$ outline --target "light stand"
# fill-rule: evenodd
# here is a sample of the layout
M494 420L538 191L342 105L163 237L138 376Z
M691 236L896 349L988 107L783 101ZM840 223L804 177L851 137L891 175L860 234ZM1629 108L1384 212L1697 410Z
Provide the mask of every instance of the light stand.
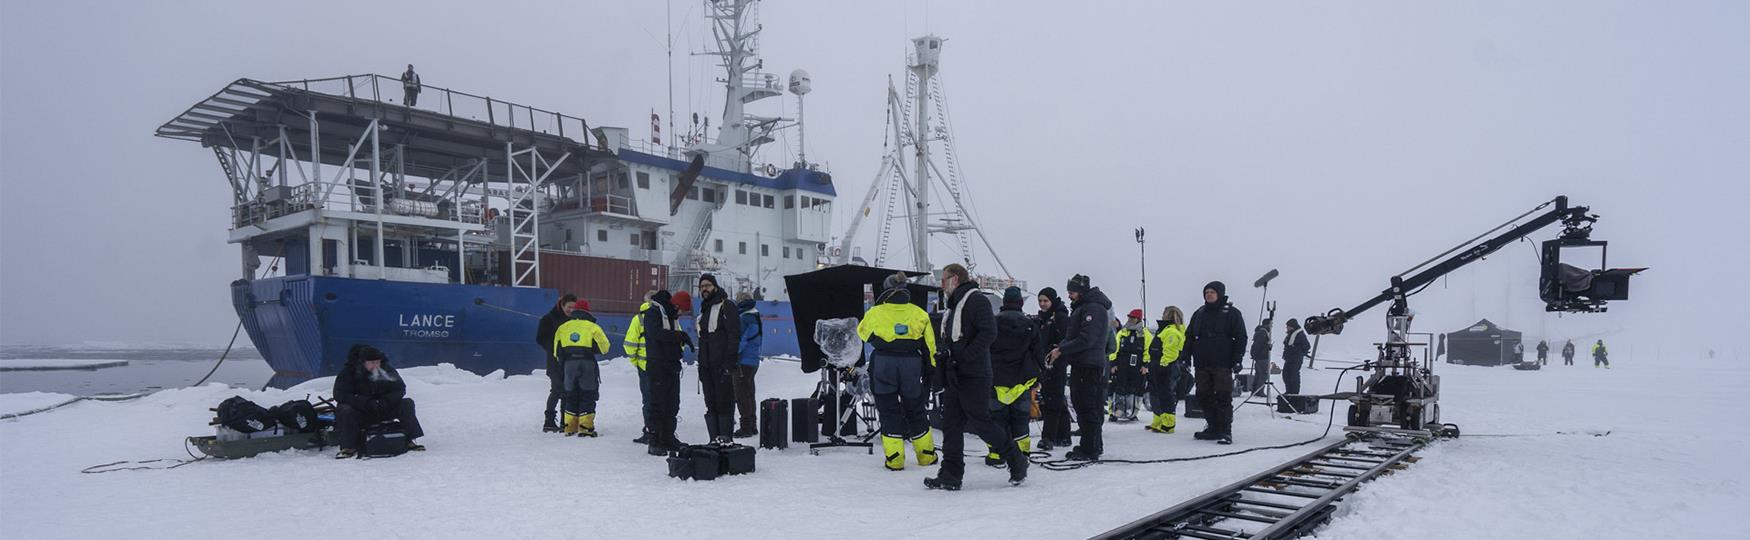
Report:
M1136 241L1139 245L1141 266L1141 287L1142 307L1145 317L1149 313L1147 302L1146 279L1146 253L1145 228L1136 228L1134 231Z
M868 441L873 437L874 431L857 441L848 440L842 436L842 429L849 416L859 409L859 404L868 405L858 393L851 393L851 402L847 405L842 403L842 398L846 394L841 374L842 368L830 365L822 372L822 380L817 387L817 395L821 395L821 402L825 411L822 417L830 419L830 432L826 434L826 441L810 444L809 449L811 455L818 455L822 448L861 447L867 449L868 453L873 454L873 445Z

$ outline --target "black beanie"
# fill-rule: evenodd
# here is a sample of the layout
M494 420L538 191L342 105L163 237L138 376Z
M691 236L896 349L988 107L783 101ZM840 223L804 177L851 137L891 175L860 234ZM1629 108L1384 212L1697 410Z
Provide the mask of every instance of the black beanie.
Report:
M1012 286L1005 289L1002 302L1004 308L1011 307L1019 308L1024 302L1024 296L1020 288Z
M702 273L697 280L701 283L709 281L714 287L721 288L721 285L715 276L709 273Z
M1046 287L1039 292L1039 296L1043 296L1050 299L1055 303L1059 297L1057 292L1054 288L1050 287Z
M1067 288L1070 292L1079 293L1085 293L1091 291L1089 276L1078 274L1069 279Z

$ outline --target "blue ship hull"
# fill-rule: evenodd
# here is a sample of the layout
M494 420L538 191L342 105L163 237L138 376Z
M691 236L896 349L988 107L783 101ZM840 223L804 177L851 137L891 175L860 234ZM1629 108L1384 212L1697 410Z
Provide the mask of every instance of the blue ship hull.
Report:
M232 285L233 304L253 344L276 372L268 385L283 388L314 378L335 375L345 364L347 350L356 343L368 344L384 351L397 366L428 366L446 363L480 375L502 370L508 374L525 374L544 367L545 352L533 339L538 319L555 305L559 293L553 289L422 283L298 275L236 282ZM789 302L758 302L765 328L762 354L800 356ZM613 355L618 356L631 313L593 313L613 342ZM683 328L691 329L691 322L683 318Z

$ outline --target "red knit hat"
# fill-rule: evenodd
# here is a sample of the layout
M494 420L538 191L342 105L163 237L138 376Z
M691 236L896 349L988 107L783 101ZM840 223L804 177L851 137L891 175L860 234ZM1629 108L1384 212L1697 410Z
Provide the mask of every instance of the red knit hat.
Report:
M1142 319L1143 315L1143 311L1140 309L1134 309L1128 313L1128 317L1135 319Z
M575 310L590 311L590 306L587 300L583 299L578 299L573 303L573 307Z
M692 307L692 300L688 291L676 291L671 297L671 303L676 306L677 311L682 312L689 312Z

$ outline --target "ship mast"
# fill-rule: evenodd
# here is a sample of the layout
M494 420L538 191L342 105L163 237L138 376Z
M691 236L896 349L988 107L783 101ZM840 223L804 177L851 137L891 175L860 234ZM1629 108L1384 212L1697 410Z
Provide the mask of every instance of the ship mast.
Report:
M885 266L894 221L902 200L906 211L914 270L930 272L935 267L929 256L931 236L937 234L951 234L956 238L962 262L969 268L976 267L970 235L975 233L1004 276L996 280L1005 284L1017 284L981 229L968 207L969 199L962 179L940 77L940 54L944 39L932 34L912 39L913 53L908 64L907 101L902 101L890 80L888 96L888 125L895 143L888 147L878 172L839 245L837 263L852 263L851 245L864 220L874 213L877 200L885 193L885 207L876 244L875 265ZM932 212L931 192L939 185L950 200L935 204L946 206L946 211ZM910 167L906 167L905 149L910 149ZM938 142L942 145L938 152L930 146ZM945 168L938 164L938 156L946 162Z
M914 158L915 203L913 208L912 243L915 271L928 272L933 269L929 256L929 172L930 162L929 149L930 135L929 82L938 70L941 39L933 34L913 39L915 50L913 63L909 67L919 90L914 93L913 109L915 118L915 130L913 134Z
M706 3L716 45L715 50L698 54L717 57L724 69L725 103L717 140L713 142L701 142L688 148L689 153L699 152L730 157L730 164L737 172L752 173L752 156L760 146L773 141L771 134L781 119L746 114L744 105L758 100L782 95L782 86L775 75L761 72L763 62L758 56L758 35L762 28L757 22L756 0L715 0Z

